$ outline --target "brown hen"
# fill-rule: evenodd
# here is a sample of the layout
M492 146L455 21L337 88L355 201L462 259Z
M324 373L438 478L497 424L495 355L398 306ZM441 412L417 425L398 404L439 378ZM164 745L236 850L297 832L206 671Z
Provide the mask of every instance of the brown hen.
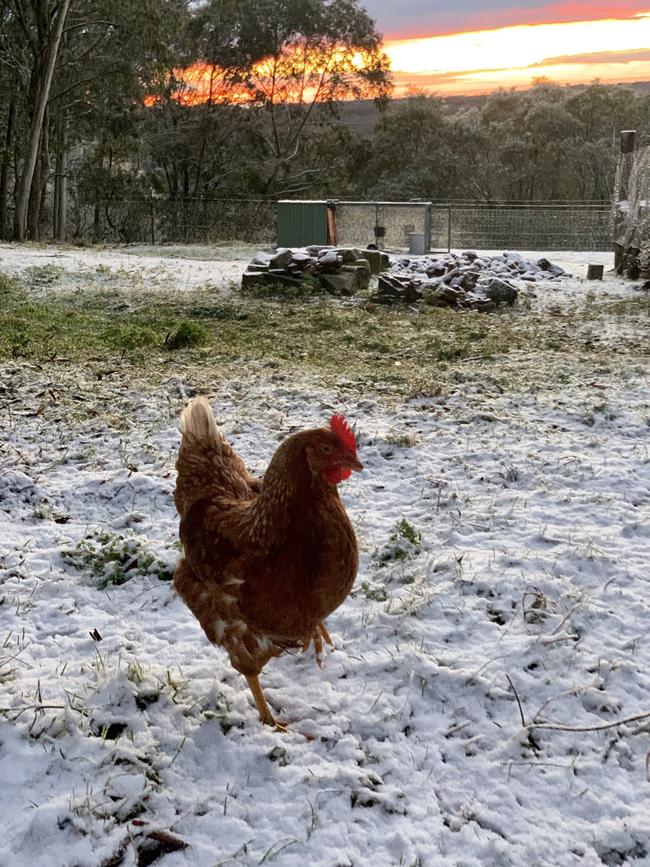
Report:
M241 459L220 434L207 399L198 397L187 406L181 417L182 441L176 466L178 475L174 499L180 518L180 536L184 554L175 572L174 587L198 620L209 640L225 648L235 669L246 677L262 721L279 728L267 704L257 677L268 660L292 648L307 648L313 640L317 653L329 636L322 621L344 601L353 584L359 563L355 534L338 495L337 484L363 468L356 456L356 438L341 415L333 416L329 427L304 431L288 437L275 452L262 481L252 478Z

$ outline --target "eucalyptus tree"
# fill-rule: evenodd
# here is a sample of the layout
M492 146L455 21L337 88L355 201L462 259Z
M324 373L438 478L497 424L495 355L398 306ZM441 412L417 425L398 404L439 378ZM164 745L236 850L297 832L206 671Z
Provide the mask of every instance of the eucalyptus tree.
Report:
M146 135L156 168L156 183L175 196L206 194L276 197L321 189L329 177L340 177L349 139L348 131L340 125L336 110L341 100L366 96L384 100L390 91L389 63L381 48L381 39L372 20L355 0L211 0L193 10L186 37L192 51L183 68L168 69L167 79L152 100Z
M11 0L2 5L2 31L0 37L0 60L11 69L14 98L7 115L7 138L13 137L13 125L16 111L15 90L22 90L26 112L26 131L21 166L16 175L15 191L14 232L16 239L21 240L27 235L29 219L32 234L35 230L33 215L37 214L48 171L46 156L48 127L46 114L52 82L71 0Z
M132 141L137 141L136 116L143 107L142 101L160 65L170 66L169 56L177 51L176 34L184 29L188 12L188 0L44 0L1 0L0 11L0 89L7 107L0 115L4 128L0 174L0 226L6 226L9 194L13 187L14 211L14 238L38 237L42 211L52 172L51 160L54 154L54 234L65 235L67 179L71 171L67 156L76 145L86 152L98 148L99 164L103 164L114 142L124 142L131 133Z
M256 131L262 142L264 157L258 166L263 180L262 192L268 196L285 195L307 189L320 182L329 167L321 163L303 160L305 144L310 138L312 147L337 120L337 110L342 100L372 98L383 102L392 92L388 58L382 50L382 41L374 22L356 0L244 0L240 7L238 55L230 62L249 98L257 119Z

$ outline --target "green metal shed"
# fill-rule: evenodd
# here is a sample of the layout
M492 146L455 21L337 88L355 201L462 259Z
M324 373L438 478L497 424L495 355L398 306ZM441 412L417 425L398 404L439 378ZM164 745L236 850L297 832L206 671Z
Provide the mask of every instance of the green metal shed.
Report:
M302 247L310 245L328 245L327 201L319 201L280 200L277 204L277 243L279 247Z

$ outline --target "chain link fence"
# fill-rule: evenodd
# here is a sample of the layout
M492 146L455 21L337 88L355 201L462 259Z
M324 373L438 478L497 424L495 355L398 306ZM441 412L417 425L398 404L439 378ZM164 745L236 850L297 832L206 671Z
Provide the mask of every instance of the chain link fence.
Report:
M440 218L431 222L433 226L438 226L438 233L432 236L432 248L467 248L490 249L604 251L612 249L612 209L609 202L594 204L508 204L489 206L450 203L444 209L434 205L434 214L447 210L447 227Z
M462 202L439 204L414 202L410 203L394 203L395 223L399 230L377 234L375 223L390 227L387 213L367 203L341 203L345 208L345 244L366 244L372 241L388 250L406 249L408 232L426 232L430 250L465 249L558 250L600 251L612 249L612 209L610 203L501 204L492 206ZM276 204L267 200L231 200L207 198L151 198L82 204L71 207L68 227L70 239L96 242L161 244L170 243L208 244L238 241L271 247L276 241Z

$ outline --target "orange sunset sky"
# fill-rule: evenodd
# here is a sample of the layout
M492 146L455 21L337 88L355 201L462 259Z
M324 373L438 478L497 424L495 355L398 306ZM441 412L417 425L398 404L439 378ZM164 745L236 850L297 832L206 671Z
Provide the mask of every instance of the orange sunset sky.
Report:
M396 95L402 95L413 88L443 95L482 93L501 87L528 87L536 77L545 77L559 83L581 83L599 79L605 82L650 81L650 0L640 3L540 3L530 6L516 5L504 0L487 10L474 0L463 0L443 6L430 0L366 0L362 3L376 22L385 39L385 49L391 60L396 84Z

